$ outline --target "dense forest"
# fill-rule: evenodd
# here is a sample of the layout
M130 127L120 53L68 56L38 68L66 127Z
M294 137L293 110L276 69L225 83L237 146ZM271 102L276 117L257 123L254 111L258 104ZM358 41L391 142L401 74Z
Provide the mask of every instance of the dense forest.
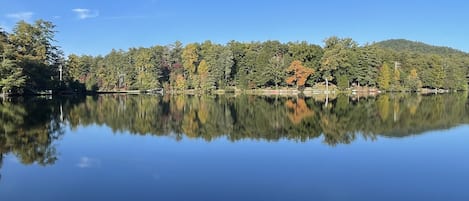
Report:
M328 86L332 85L343 91L352 87L378 88L383 91L416 91L422 88L457 90L467 90L469 62L469 54L451 48L430 46L422 43L403 40L390 40L377 43L361 45L349 38L332 37L325 39L323 46L302 42L293 42L283 43L278 41L250 42L231 41L226 44L217 44L210 42L184 44L177 42L165 46L157 45L146 48L141 47L124 50L113 50L105 56L79 55L71 54L65 57L59 47L54 44L55 26L50 22L39 20L32 24L22 21L18 22L11 34L0 29L0 85L3 93L33 93L44 90L73 90L79 92L86 91L148 90L162 88L168 91L198 90L203 92L218 89L297 88Z

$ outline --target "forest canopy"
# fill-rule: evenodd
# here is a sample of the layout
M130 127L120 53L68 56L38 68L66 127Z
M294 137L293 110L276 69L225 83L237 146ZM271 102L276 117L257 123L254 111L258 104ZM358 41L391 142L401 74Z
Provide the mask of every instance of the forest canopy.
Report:
M71 54L66 57L55 43L55 25L51 22L39 20L31 24L20 20L10 34L0 28L0 86L3 93L34 93L42 90L107 91L130 90L149 90L163 88L168 91L196 90L207 91L218 89L247 89L289 87L301 89L319 84L333 84L343 91L354 86L377 88L383 91L416 91L422 88L457 90L467 90L469 62L469 54L447 47L439 47L401 39L361 45L350 38L340 38L333 36L324 40L323 46L304 42L293 42L283 43L275 40L260 42L245 42L231 41L225 44L216 44L209 40L199 43L183 44L177 41L172 44L133 48L126 50L111 50L109 54L96 56Z

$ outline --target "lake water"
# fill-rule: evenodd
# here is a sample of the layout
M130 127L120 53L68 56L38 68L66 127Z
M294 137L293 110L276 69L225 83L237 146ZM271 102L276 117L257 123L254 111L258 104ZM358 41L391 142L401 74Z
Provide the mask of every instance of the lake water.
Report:
M469 200L469 106L467 94L451 94L424 96L399 94L389 94L366 98L333 97L327 102L322 98L287 98L243 96L178 96L110 95L81 97L16 99L0 103L0 200L13 201L46 200L88 201L93 200L326 200Z

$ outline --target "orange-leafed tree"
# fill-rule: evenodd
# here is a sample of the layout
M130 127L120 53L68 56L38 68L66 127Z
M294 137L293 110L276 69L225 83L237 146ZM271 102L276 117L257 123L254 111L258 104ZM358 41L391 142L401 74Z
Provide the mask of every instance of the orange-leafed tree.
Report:
M304 86L307 80L314 72L314 70L306 67L302 65L301 61L296 60L291 63L291 65L287 68L287 72L292 76L286 78L286 83L290 85L296 84L297 88L302 87Z
M296 100L296 102L292 100L288 100L285 104L285 105L288 110L288 114L287 112L288 117L293 124L297 125L303 121L303 119L310 117L314 115L314 111L309 108L303 98L301 98Z

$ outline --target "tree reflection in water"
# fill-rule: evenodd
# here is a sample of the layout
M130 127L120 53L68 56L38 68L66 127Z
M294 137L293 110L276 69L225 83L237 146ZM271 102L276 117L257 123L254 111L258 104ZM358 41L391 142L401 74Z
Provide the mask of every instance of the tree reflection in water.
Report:
M52 144L64 135L64 122L62 118L64 112L63 108L71 108L71 104L81 102L75 98L63 99L54 99L34 98L27 100L3 100L0 104L0 166L3 162L3 159L6 154L14 154L20 162L24 164L38 164L43 166L47 165L54 164L57 159L56 147Z
M45 99L37 98L26 100L13 100L0 102L0 167L6 154L14 154L22 164L51 165L58 159L54 143L64 135L65 125L76 130L79 126L104 125L111 128L116 133L127 133L138 135L171 136L178 140L185 138L199 138L209 141L219 138L225 138L231 141L247 139L274 141L283 139L299 141L305 141L322 137L325 143L332 146L351 143L358 137L375 140L378 136L395 137L402 137L419 134L430 130L443 129L469 122L467 98L466 93L424 96L407 94L384 94L377 97L359 98L352 98L345 96L332 97L325 107L325 100L318 98L291 98L248 96L166 96L162 97L141 95L110 95Z

